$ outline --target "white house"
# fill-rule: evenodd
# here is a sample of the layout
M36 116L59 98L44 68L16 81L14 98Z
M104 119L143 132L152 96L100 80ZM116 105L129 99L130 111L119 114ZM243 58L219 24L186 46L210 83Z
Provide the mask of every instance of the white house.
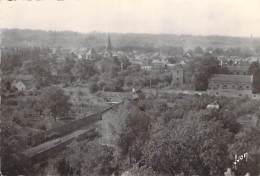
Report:
M12 87L17 89L18 92L21 92L26 90L26 88L25 84L21 81L16 81L16 80L12 82Z
M212 103L207 105L207 109L217 109L217 111L220 107L220 105L216 102L218 101L216 101Z

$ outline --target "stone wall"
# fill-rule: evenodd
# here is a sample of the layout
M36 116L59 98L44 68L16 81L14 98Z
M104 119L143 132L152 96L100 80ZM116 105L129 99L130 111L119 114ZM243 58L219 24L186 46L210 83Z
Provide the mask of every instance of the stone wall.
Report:
M49 140L55 139L55 138L63 136L81 128L86 127L95 123L101 120L102 120L102 114L100 113L95 113L97 114L93 114L81 119L72 121L61 126L44 132L37 134L33 136L28 139L28 144L32 146L35 146L40 144Z

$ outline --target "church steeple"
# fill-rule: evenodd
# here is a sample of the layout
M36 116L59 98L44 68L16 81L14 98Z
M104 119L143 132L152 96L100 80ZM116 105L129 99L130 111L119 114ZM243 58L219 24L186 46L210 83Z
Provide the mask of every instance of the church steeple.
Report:
M108 33L107 43L106 47L106 51L111 52L112 50L112 46L110 36Z
M107 42L105 52L105 57L112 57L113 56L112 51L113 50L111 42L110 35L108 34L107 38Z

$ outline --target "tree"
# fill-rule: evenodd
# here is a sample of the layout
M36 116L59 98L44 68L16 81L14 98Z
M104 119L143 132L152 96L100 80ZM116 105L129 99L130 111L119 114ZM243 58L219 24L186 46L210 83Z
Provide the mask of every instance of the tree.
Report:
M42 95L44 106L49 110L50 114L54 117L55 121L57 117L66 117L70 111L71 105L69 101L70 97L69 96L65 94L64 90L60 88L55 86L51 86L44 89Z
M127 69L127 67L131 65L131 63L128 58L127 56L121 56L120 58L119 56L120 67L123 69Z
M18 68L22 66L22 61L21 56L22 52L20 51L18 51L13 48L4 48L0 50L2 50L1 63L1 69L5 74L10 73L11 73L17 69Z
M90 142L88 141L85 141L81 142L73 142L73 143L69 145L65 152L65 158L60 161L57 168L59 173L65 176L74 175L78 175L78 176L82 175L87 176L102 176L111 175L114 170L113 163L113 149L109 147L98 144L98 142L94 141Z
M219 62L216 58L212 57L205 57L203 58L199 58L194 60L191 64L192 69L193 73L193 83L195 87L196 90L206 90L208 87L208 81L210 77L214 74L218 73L220 69Z
M82 60L77 61L74 66L72 71L74 76L75 77L79 79L79 80L83 80L85 81L91 77L96 74L96 71L94 67L93 63L91 63L91 62L84 59L80 59Z
M205 119L204 114L196 113L190 113L192 114L182 119L172 120L165 126L155 134L151 138L144 151L144 155L145 163L156 171L163 174L177 175L178 174L184 173L184 175L222 175L228 162L227 156L228 152L228 143L231 136L229 132L222 128L222 124L218 121L213 120L202 120Z
M99 88L97 84L98 83L92 83L89 88L90 93L94 93L98 91L99 89Z
M248 153L248 156L247 161L243 160L238 163L237 162L237 167L236 174L239 175L243 175L247 172L250 172L251 175L258 175L260 172L259 166L260 148L260 130L255 128L246 128L238 133L235 137L234 143L230 144L229 147L230 156L233 162L234 160L234 156L237 155L239 156L245 154L243 153Z
M249 73L253 75L253 92L258 93L260 92L260 66L259 62L254 62L250 65L249 69Z
M198 46L198 47L195 48L194 51L195 54L203 54L204 52L202 48Z
M72 71L75 64L75 60L72 60L74 59L67 57L69 58L65 58L67 59L62 63L58 73L60 78L61 78L63 82L67 82L71 83L73 81L74 77Z
M167 59L170 64L174 64L178 62L178 59L175 57L168 57Z
M121 150L121 153L123 156L128 155L130 160L130 164L135 162L140 161L142 154L142 150L144 143L148 140L150 127L150 118L143 112L136 108L135 108L131 110L134 110L128 114L126 120L126 124L125 128L121 133L119 138L118 145Z
M260 93L260 68L258 71L257 70L253 76L253 92L256 93Z
M29 73L33 75L33 76L36 81L36 87L41 88L39 87L44 87L48 86L53 82L53 78L51 74L50 67L50 63L47 59L39 58L37 59L35 59L28 63L28 69Z
M117 78L116 78L113 80L115 88L113 89L116 91L122 91L123 89L124 83L124 79L120 77L119 77Z

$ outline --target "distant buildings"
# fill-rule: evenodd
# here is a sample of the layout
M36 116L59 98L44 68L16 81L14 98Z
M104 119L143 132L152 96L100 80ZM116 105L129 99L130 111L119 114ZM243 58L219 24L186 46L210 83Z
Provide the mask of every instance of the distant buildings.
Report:
M152 71L152 66L148 65L143 65L145 66L141 66L141 70L142 69L146 71Z
M250 63L251 60L247 59L244 59L236 56L230 57L225 57L223 56L218 58L220 62L221 67L226 68L227 70L227 74L217 74L213 75L211 79L209 80L208 91L210 94L224 96L238 97L249 96L254 98L255 97L252 93L253 85L253 75L250 75L249 71Z
M231 65L229 66L234 65L232 66L237 65L243 66L244 65L249 65L253 62L260 62L260 58L258 57L253 56L244 58L237 56L219 56L218 59L220 62L222 66Z

